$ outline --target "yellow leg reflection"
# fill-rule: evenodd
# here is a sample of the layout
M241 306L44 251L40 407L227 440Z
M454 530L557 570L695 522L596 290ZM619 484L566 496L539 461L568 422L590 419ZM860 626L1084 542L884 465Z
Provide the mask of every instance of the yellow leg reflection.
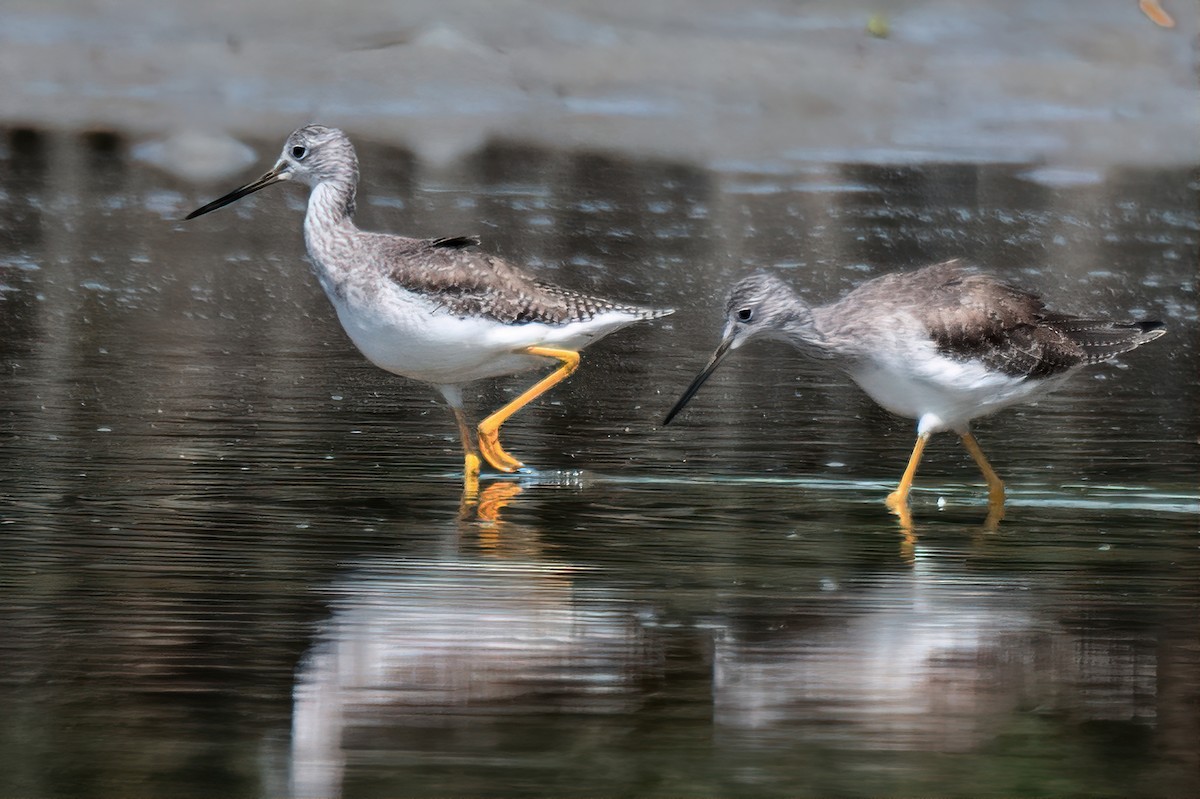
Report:
M916 549L917 537L911 523L911 515L906 508L903 514L899 514L902 536L900 544L900 557L902 562L909 566L913 566L916 561Z
M504 530L508 525L500 519L500 513L523 489L515 483L508 481L494 482L488 485L479 493L476 480L475 488L465 485L459 511L459 520L468 525L468 529L478 536L481 548L488 550L496 550L501 544Z
M968 432L960 433L963 445L971 455L983 474L989 489L989 509L985 526L993 530L1004 516L1005 490L1003 482L993 469L973 435Z
M514 482L505 481L492 483L485 488L479 498L475 516L479 522L490 523L495 523L499 521L499 513L506 506L518 495L522 492L522 488Z
M480 491L477 477L471 485L464 485L459 511L460 521L497 522L501 510L524 490L517 483L506 480L490 483Z
M512 472L524 465L501 448L498 436L499 427L516 412L574 372L578 366L580 358L578 352L545 347L529 347L522 351L527 354L555 358L562 362L560 367L481 422L478 428L478 441L481 454L494 468L504 472Z

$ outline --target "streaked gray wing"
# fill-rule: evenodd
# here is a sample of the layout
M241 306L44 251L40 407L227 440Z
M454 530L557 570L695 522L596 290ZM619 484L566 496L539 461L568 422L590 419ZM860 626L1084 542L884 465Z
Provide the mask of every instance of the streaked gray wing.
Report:
M1081 365L1108 360L1162 334L1160 322L1123 322L1084 318L1048 311L1040 297L986 275L973 273L954 262L929 267L922 290L926 299L913 305L940 352L957 357L978 359L991 368L1012 376L1047 378Z
M476 249L479 240L472 237L454 237L424 240L388 238L386 246L391 280L409 290L423 294L451 314L462 317L477 316L496 320L505 324L524 324L534 322L558 324L587 320L604 311L619 310L640 313L642 309L619 305L607 300L543 283L503 259Z

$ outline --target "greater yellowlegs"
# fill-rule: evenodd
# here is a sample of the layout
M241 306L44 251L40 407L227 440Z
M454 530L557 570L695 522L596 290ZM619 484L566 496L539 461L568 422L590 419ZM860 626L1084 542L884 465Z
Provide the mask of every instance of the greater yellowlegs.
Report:
M501 447L497 431L509 417L577 369L581 348L633 322L663 317L673 311L626 305L544 283L499 257L479 251L474 237L419 239L359 230L353 221L359 172L356 153L347 135L337 129L311 124L291 133L276 164L265 175L188 214L187 219L198 217L275 183L292 179L311 187L303 229L308 253L318 278L349 337L368 360L386 371L436 385L454 413L463 445L465 475L470 485L480 468L479 452L498 471L513 472L523 465ZM558 368L478 424L476 449L464 410L462 386L472 381L530 370L556 359Z
M865 282L834 303L813 308L778 277L763 272L738 281L728 296L723 336L713 356L665 418L669 424L730 352L755 337L781 340L846 372L875 402L891 412L918 420L916 443L898 488L888 496L887 506L905 518L908 496L924 447L933 433L950 430L957 433L987 480L992 514L1002 513L1004 486L969 431L969 421L1014 404L1031 401L1056 387L1080 367L1108 360L1163 335L1165 327L1158 321L1120 322L1072 316L1049 311L1036 295L975 272L955 260L904 273L889 274Z

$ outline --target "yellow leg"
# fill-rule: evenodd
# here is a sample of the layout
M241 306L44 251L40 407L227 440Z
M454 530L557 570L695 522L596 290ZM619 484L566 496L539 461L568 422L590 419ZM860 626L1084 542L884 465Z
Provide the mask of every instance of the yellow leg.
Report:
M971 455L983 474L988 485L989 491L989 506L988 521L993 524L1003 518L1003 508L1005 501L1005 490L1003 482L993 469L972 434L966 432L960 434L963 445Z
M886 500L887 507L901 517L903 523L908 513L908 496L925 447L930 437L929 432L918 436L906 469L896 490L889 494Z
M478 428L478 439L480 452L490 465L503 472L511 472L520 468L523 464L504 451L499 442L498 433L500 426L516 412L574 372L578 366L580 358L579 353L574 351L544 347L530 347L521 351L527 354L555 358L561 361L560 367L481 422Z
M481 463L479 455L472 443L472 435L464 411L459 408L452 408L458 428L464 452L464 475L468 477L473 476L478 477Z
M464 453L464 497L469 497L473 499L478 492L478 479L481 463L480 457L473 444L471 431L464 412L461 408L452 406L451 408L457 424Z

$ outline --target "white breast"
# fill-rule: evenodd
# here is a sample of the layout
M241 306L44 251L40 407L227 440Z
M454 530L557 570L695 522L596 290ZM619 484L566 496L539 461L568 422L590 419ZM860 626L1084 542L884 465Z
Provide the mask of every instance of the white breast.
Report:
M848 368L849 375L875 402L893 413L919 420L918 432L922 434L951 430L965 433L970 420L989 414L1011 405L1031 400L1054 389L1067 375L1044 380L1010 376L992 370L977 360L958 361L943 356L931 345L907 357L893 361L877 357Z
M346 332L366 358L379 367L398 375L439 385L456 385L486 378L515 373L547 365L546 358L520 354L520 350L532 346L543 346L577 351L613 331L638 320L628 313L606 313L587 321L561 325L531 323L511 326L488 318L458 317L413 293L388 282L379 286L379 292L370 298L353 292L343 296L327 290Z

